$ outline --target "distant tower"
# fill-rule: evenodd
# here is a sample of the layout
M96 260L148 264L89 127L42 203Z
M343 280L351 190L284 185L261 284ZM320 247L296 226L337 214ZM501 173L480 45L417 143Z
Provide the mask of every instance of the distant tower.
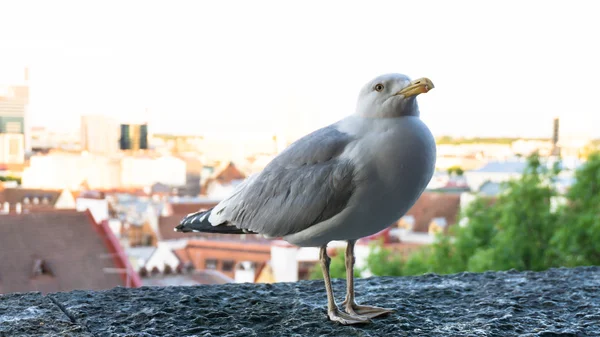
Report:
M553 119L553 123L552 142L552 156L559 156L560 154L560 148L558 144L559 138L559 118L557 117Z
M145 124L121 124L120 127L121 131L121 135L119 141L119 146L121 150L131 150L135 151L140 150L148 150L148 126L145 122Z

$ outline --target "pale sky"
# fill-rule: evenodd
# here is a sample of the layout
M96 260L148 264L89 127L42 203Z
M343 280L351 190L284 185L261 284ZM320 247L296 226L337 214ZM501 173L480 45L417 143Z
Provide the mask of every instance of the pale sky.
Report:
M80 114L108 114L124 121L144 119L147 108L151 131L190 134L219 130L274 132L291 125L305 132L332 122L353 112L358 91L365 82L382 73L399 72L414 77L429 77L437 88L419 98L422 117L436 135L447 134L469 136L550 136L552 117L561 116L564 132L585 132L600 138L600 84L599 3L592 1L296 1L0 1L0 84L19 78L25 65L30 67L31 105L32 124L62 130L78 128Z

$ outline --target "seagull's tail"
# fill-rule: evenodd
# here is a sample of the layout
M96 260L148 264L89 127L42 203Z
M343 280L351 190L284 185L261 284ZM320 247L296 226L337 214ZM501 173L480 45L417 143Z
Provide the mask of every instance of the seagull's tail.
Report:
M181 220L179 225L174 228L174 231L187 233L188 232L204 232L209 233L232 234L252 234L254 233L236 227L227 223L217 225L213 225L209 220L210 215L213 209L212 208L205 211L201 211L189 214Z

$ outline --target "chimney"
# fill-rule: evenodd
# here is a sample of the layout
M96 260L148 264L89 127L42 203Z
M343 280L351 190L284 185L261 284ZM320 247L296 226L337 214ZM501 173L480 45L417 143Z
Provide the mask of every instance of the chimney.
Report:
M558 145L559 137L559 118L557 117L553 119L553 123L552 142L552 155L555 156L559 156L560 154L560 149Z
M18 215L19 214L22 212L22 206L20 202L18 202L19 203L16 203L15 207L15 211Z

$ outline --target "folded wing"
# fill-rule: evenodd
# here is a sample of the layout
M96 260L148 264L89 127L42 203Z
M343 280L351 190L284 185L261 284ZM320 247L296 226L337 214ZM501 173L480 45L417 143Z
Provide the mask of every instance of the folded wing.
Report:
M211 210L209 221L214 225L228 225L273 237L283 236L299 232L313 225L333 217L345 208L355 189L355 168L352 162L340 156L346 147L354 141L353 137L340 131L333 125L318 130L300 139L291 145L271 162L264 170L248 179L228 198Z

